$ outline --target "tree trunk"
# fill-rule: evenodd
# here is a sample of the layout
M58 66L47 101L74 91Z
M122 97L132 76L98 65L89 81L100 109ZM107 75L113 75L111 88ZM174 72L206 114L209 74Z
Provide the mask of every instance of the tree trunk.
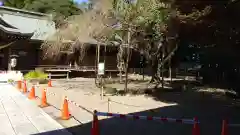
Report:
M172 70L171 63L171 59L169 59L169 74L170 82L172 82Z
M124 89L127 92L128 91L128 63L126 63L126 66L125 66L125 88ZM127 62L129 61L127 60ZM128 59L128 58L127 58Z
M148 83L152 83L156 80L158 80L156 78L157 74L158 70L157 72L158 68L158 62L157 57L156 59L152 60L154 59L150 60L152 61L151 66L152 64L151 69L152 69L151 72L152 76L150 82Z
M145 77L144 73L145 75L145 70L143 66L142 71L142 75L143 79L142 77L143 81Z
M123 81L122 73L123 75L122 71L123 73L123 47L121 43L119 49L117 56L118 63L118 67L117 65L119 71L119 75L120 83L124 82Z
M157 83L159 83L161 79L160 77L161 75L160 71L161 63L161 50L162 44L159 44L157 51L155 54L156 54L156 56L152 56L151 58L152 72L152 77L149 83L154 83L152 82L157 81ZM158 86L157 84L156 89Z
M119 73L120 79L120 83L122 83L122 70L120 68Z
M163 72L164 68L164 63L161 67L161 87L164 88L164 70ZM163 61L165 53L164 46L162 48L161 63Z
M130 32L131 29L129 27L128 31L127 35L128 33L127 38L127 48L126 46L127 50L127 56L125 66L125 88L124 88L127 93L128 90L128 64L129 60L130 48L130 44L131 38L130 40L131 36L131 32L130 34L131 30Z

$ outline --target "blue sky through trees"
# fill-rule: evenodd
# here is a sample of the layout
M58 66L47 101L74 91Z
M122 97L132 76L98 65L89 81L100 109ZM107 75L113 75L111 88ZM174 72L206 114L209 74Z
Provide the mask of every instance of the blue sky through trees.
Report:
M73 1L79 4L84 2L88 2L88 0L75 0Z

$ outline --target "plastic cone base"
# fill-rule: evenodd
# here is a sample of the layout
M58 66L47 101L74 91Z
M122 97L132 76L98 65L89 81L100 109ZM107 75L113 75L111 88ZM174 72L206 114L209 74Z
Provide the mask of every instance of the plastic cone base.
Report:
M17 86L19 90L22 89L22 82L20 81L19 80Z
M45 103L38 106L41 108L48 107L50 105L46 103Z
M24 88L23 93L27 93L27 90L25 89Z
M28 99L32 99L30 100L35 99L36 99L35 92L35 88L33 86L29 94Z
M200 135L200 131L199 124L198 122L197 124L198 120L198 117L197 119L195 116L194 121L195 122L197 122L195 123L194 124L193 127L192 135Z
M223 120L222 127L221 135L228 135L227 122L227 120Z
M61 119L64 120L69 120L72 116L70 113L69 116L62 116Z
M36 96L31 97L33 96L31 96L27 97L31 100L37 99L36 98Z

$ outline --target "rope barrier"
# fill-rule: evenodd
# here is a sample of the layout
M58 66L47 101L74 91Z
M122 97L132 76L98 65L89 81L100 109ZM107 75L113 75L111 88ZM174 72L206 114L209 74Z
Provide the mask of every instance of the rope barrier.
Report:
M193 119L179 119L169 118L161 117L143 116L134 115L124 114L111 113L103 112L99 112L95 110L94 111L92 126L91 131L92 135L98 135L100 134L99 129L100 126L99 125L98 116L103 116L107 117L109 116L119 118L127 119L127 118L135 120L145 120L156 121L167 122L171 122L185 124L189 124L193 125L192 135L200 135L199 123L200 123L196 117Z
M228 124L228 126L233 127L240 127L240 124Z
M107 101L111 102L122 105L134 107L140 107L142 106L131 105L120 102L114 101L110 99Z
M191 119L180 119L165 117L164 117L144 116L128 114L112 113L109 112L110 110L110 103L114 103L126 106L137 107L143 107L141 106L132 105L121 102L115 101L108 98L108 100L103 102L102 104L106 103L107 101L108 105L108 112L102 112L94 111L94 112L90 110L91 108L90 109L82 106L76 102L66 97L64 101L64 103L68 104L69 103L75 106L76 107L80 108L89 113L93 115L93 124L92 131L96 132L98 128L99 127L95 125L98 120L97 121L97 116L113 117L118 118L128 119L139 120L159 121L164 122L175 123L188 124L193 125L193 135L199 135L199 126L198 124L200 123L197 118ZM221 134L224 135L228 135L228 127L240 127L240 124L228 124L228 122L227 120L223 120L222 130ZM46 90L46 94L44 95L52 96L56 96L59 95L55 93L48 90L48 87ZM25 92L26 93L27 93L31 91L31 88L27 89L25 85L26 85L26 80L22 81L21 80L21 84L24 84ZM16 82L14 81L15 82L10 82L8 83L12 85L19 84L20 81ZM80 123L83 123L75 117L74 116L70 116ZM62 110L53 105L50 106L53 106L55 109L60 110ZM38 85L34 85L32 86L40 88L39 87ZM37 99L41 98L38 96L36 96Z
M75 102L68 99L67 98L68 102L73 103L75 104L73 105L79 105L76 107L80 107L86 111L92 114L94 113L90 111L83 107L82 107ZM54 96L58 95L52 92L50 92L47 90L46 89L47 95ZM75 117L73 116L71 116L71 117L81 124L84 124L82 122ZM56 109L60 111L62 110L58 108L52 104L48 104L50 105ZM41 97L37 96L36 97L37 99L41 99Z
M86 109L88 108L82 106L74 101L69 99L68 97L67 100L70 104L71 104L77 107L82 109L87 112L91 114L93 114L92 110L91 112L90 109ZM47 89L46 88L46 92L48 96L57 96L57 94L53 92L51 92ZM17 82L13 82L12 85L19 83ZM59 111L60 109L52 105L53 107L58 109ZM27 89L27 92L30 92L30 89ZM35 96L39 99L41 98L39 96ZM24 81L26 80L20 82L22 83L23 85L24 83ZM37 85L35 85L35 87L40 87Z
M71 116L72 118L81 124L84 124L74 116ZM60 111L62 110L60 109L55 106L51 104L50 103L51 106ZM37 98L39 98L38 96Z
M66 98L69 103L77 107L80 108L91 114L93 114L93 112L92 111L90 111L90 109L88 109L80 105L81 105L74 101L69 99L69 98ZM58 94L54 93L47 90L47 95L50 95L51 96L52 95L52 96L56 96ZM93 109L92 110L93 110Z
M173 122L186 124L190 124L201 123L198 121L196 121L192 119L179 119L171 118L161 117L145 116L132 115L128 114L124 114L112 113L100 112L96 112L96 115L99 116L104 116L108 117L108 116L112 117L121 118L126 118L138 120L152 120L166 122Z
M74 101L70 100L67 98L67 101L76 106L77 107L78 107L84 110L89 113L93 114L93 112L86 108L80 105Z

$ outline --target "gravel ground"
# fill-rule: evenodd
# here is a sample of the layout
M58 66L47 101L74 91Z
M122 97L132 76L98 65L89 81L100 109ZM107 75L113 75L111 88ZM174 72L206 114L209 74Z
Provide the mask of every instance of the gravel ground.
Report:
M107 111L126 114L131 113L141 115L162 116L176 118L189 118L191 119L196 116L200 119L200 123L201 134L212 135L220 135L222 119L227 118L234 123L240 122L240 109L231 103L234 101L225 98L214 96L212 93L206 94L194 92L175 92L159 93L158 95L146 96L112 96L101 99L99 89L95 87L94 79L80 78L76 78L74 79L53 81L53 87L48 89L48 94L47 98L49 103L53 105L55 108L49 107L44 109L46 112L56 119L58 119L61 113L57 108L62 108L63 98L66 95L70 100L74 101L89 111L97 110L107 112ZM165 123L150 121L139 121L110 118L104 118L100 118L101 131L102 135L157 135L161 134L168 135L191 135L192 125L187 125L172 123ZM86 135L90 134L90 130L92 117L91 113L88 112L81 108L70 103L69 106L71 114L76 118L68 121L63 121L59 120L60 123L69 129L69 131L75 134L79 134ZM239 135L240 129L236 128L231 128L230 131L231 135ZM37 96L41 96L41 89L46 87L46 85L41 85L36 91ZM108 98L113 101L108 106Z

